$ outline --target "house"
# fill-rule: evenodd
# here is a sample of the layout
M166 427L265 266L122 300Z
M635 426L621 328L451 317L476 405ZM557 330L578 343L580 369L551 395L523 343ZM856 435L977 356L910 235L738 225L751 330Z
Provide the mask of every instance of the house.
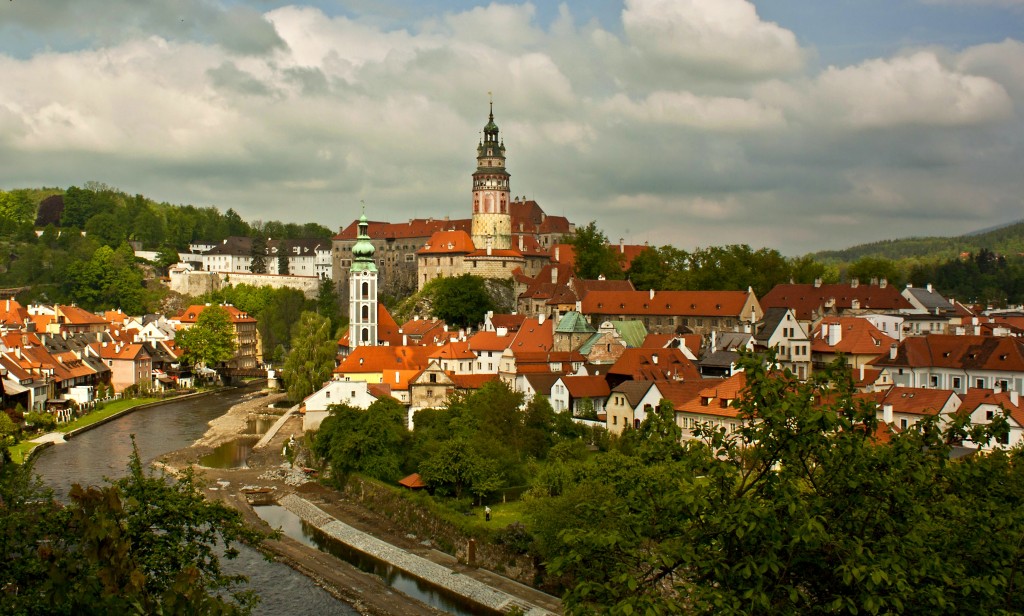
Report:
M672 349L625 349L622 355L608 371L607 378L609 385L613 388L626 381L693 381L700 380L701 376L695 364L687 358L679 348Z
M811 367L811 341L804 327L797 319L792 309L783 307L773 307L766 310L762 319L757 325L757 332L754 336L754 350L761 352L771 349L775 351L775 362L779 369L791 371L799 380L804 380L809 376Z
M152 383L151 379L153 371L151 357L142 344L131 344L125 345L110 343L99 343L99 354L101 359L106 362L111 371L111 384L115 392L119 393L132 386L148 389Z
M897 345L891 344L888 352L870 362L871 367L886 370L895 385L906 387L925 387L937 389L950 389L960 394L966 394L969 388L986 389L999 388L1003 391L1022 391L1024 387L1024 340L1010 337L934 334L920 337L909 337Z
M474 374L498 374L502 355L512 342L514 338L505 327L500 327L495 331L480 331L468 338L468 348L475 356Z
M986 449L991 449L997 447L1015 447L1024 442L1024 407L1021 403L1020 396L1017 391L1004 391L997 389L977 389L971 388L962 398L962 403L956 415L970 414L970 424L976 426L990 423L997 414L1008 413L1006 418L1009 425L1009 433L994 442L983 445L978 445L966 438L963 444L967 446L979 446Z
M229 304L224 304L219 307L226 311L234 329L235 349L235 356L227 362L227 368L244 369L256 368L262 361L262 343L257 327L257 320L246 313ZM187 328L195 325L201 313L210 305L191 305L180 314L171 319L180 328Z
M698 428L711 429L725 428L730 434L740 428L744 419L740 416L740 410L735 404L746 385L746 374L741 371L723 380L715 380L695 383L698 390L695 395L674 402L677 422L682 430L682 440L698 439L696 432Z
M778 284L761 299L761 306L765 309L773 307L785 307L793 309L797 319L812 326L825 316L837 316L860 311L869 311L887 313L897 313L913 309L912 304L884 279L865 285L854 279L847 284L823 284L819 278L812 284Z
M959 409L962 401L956 393L950 390L894 386L878 398L878 419L887 424L896 426L901 430L906 429L928 416L938 416L941 425L948 423L948 417Z
M754 339L751 333L725 332L712 331L709 336L708 346L697 362L701 375L706 378L711 377L730 377L736 372L736 363L739 359L741 352L752 352L754 348Z
M605 403L611 391L606 380L603 376L561 376L556 380L551 389L551 404L556 412L569 409L574 417L581 417L591 419L605 417Z
M658 388L658 384L651 381L632 380L623 382L612 388L605 408L606 412L606 427L611 434L620 434L626 429L639 427L649 413L657 407L663 396Z
M600 323L606 320L640 320L649 332L666 333L684 332L705 335L716 329L730 329L738 331L748 328L763 317L762 309L753 291L651 291L626 292L612 291L591 291L585 295L580 303L580 310L593 323Z
M844 357L849 365L855 369L870 364L893 345L897 343L896 339L884 334L868 320L856 317L827 317L816 326L812 334L811 357L815 369L822 369L840 356Z
M303 417L303 431L317 430L323 420L329 415L330 407L334 405L345 405L355 408L366 409L383 394L380 385L372 385L364 381L347 381L331 380L324 384L320 389L306 397L299 406L299 411Z

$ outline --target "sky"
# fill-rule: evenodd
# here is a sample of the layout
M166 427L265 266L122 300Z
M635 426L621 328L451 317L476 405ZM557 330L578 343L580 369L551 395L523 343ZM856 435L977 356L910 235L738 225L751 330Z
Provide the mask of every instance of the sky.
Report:
M461 0L8 0L0 4L0 189L81 185L92 180L168 203L233 208L247 220L316 221L335 230L357 218L363 205L371 219L398 222L414 217L469 218L476 149L491 101L506 149L511 192L582 225L594 220L612 242L696 247L742 243L795 255L882 239L929 235L954 235L1024 219L1024 0L573 0L562 3L485 3Z

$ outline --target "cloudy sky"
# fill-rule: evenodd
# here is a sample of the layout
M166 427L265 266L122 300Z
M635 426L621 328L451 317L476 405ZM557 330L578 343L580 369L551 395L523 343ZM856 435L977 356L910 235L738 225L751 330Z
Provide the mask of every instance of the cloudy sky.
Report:
M93 179L161 201L234 208L248 220L316 221L336 229L356 217L363 199L372 218L395 221L416 217L469 217L475 148L487 115L488 91L506 147L513 194L535 199L549 212L583 223L595 220L611 239L686 247L733 243L772 247L791 255L889 237L953 235L1024 218L1024 0L571 0L562 4L413 0L10 0L0 3L0 188L80 185Z

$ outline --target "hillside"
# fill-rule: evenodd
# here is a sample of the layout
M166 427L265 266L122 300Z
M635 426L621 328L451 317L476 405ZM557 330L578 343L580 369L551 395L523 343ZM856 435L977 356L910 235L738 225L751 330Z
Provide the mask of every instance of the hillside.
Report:
M886 240L859 245L841 250L822 251L809 255L816 261L832 264L854 262L863 257L878 257L895 260L910 258L932 262L954 259L964 252L978 253L983 247L999 254L1011 255L1024 253L1024 220L1003 226L952 237L927 237Z

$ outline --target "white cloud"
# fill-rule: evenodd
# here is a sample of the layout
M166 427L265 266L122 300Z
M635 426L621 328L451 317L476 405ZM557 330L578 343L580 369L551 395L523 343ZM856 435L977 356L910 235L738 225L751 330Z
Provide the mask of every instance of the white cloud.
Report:
M627 0L622 17L625 29L632 43L641 51L666 62L681 64L697 72L722 77L752 78L794 73L802 68L805 57L793 33L775 24L760 19L753 4L745 0Z
M762 102L729 97L701 97L689 92L655 92L637 103L623 94L615 95L604 104L602 111L607 115L634 122L679 126L717 132L741 132L761 130L781 127L786 122L780 110L769 107Z

